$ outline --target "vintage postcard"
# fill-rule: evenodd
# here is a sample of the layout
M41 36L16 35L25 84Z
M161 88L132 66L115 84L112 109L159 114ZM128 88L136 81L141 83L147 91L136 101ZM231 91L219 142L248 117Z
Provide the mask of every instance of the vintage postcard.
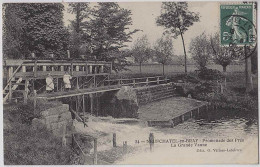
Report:
M232 164L238 165L259 164L258 82L257 13L257 1L214 1L182 1L90 2L86 1L76 2L63 1L61 2L2 3L2 53L3 153L3 165L136 165L140 164L153 165L201 165Z

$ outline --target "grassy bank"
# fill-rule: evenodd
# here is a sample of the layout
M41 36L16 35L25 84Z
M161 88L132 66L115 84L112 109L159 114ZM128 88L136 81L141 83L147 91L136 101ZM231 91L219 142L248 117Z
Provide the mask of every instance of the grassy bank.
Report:
M189 77L196 81L200 81L194 86L193 84L194 97L196 99L210 102L219 108L228 111L234 110L240 114L242 113L243 116L257 119L258 115L258 93L257 95L258 90L257 77L253 78L253 85L254 89L250 92L246 92L245 83L245 78L244 73L231 73L226 75L226 85L223 89L225 90L221 94L219 88L217 81L211 80L207 80L207 81L199 79L196 75L190 75Z
M7 165L58 165L69 164L71 163L70 156L72 155L72 151L68 148L62 147L61 140L53 135L49 130L44 127L33 127L30 125L31 121L34 117L38 117L39 115L34 116L31 103L27 105L21 105L13 104L5 105L3 113L4 125L4 164ZM43 110L58 104L46 102L44 106L39 104L37 107L38 111Z

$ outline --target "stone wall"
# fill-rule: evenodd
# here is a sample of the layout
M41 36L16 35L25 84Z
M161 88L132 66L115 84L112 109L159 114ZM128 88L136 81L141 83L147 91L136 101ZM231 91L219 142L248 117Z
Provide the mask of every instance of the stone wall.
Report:
M39 126L43 125L47 127L47 129L51 130L55 136L62 136L64 132L66 134L67 134L71 132L72 128L72 122L71 113L69 110L69 105L67 104L63 104L60 106L54 107L41 112L41 116L38 120L38 118L33 119L32 122L32 126Z
M135 88L136 93L137 97L138 104L140 105L149 103L155 101L159 100L176 96L180 96L179 95L176 91L176 87L171 83L167 83L169 84L157 85L146 87Z

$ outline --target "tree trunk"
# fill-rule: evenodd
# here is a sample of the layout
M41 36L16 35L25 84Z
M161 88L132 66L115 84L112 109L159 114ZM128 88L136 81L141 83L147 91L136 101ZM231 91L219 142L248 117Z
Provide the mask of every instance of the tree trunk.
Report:
M181 33L180 33L182 40L184 52L185 60L185 73L187 73L187 58L185 46L184 40L182 32L180 30Z
M226 65L222 65L224 74L226 72L226 68L227 66Z
M251 73L251 57L248 57L247 56L247 50L245 45L244 49L245 53L245 57L247 57L246 59L245 60L245 79L246 83L245 81L246 87L246 92L251 92L249 91L253 90L252 76Z
M141 68L141 62L139 66L140 70L140 73L142 73Z

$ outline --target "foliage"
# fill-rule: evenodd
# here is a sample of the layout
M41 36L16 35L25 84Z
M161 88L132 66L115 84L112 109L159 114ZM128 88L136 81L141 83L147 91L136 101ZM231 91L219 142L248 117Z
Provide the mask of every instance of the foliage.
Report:
M83 24L85 24L85 22L83 22L83 20L89 17L90 8L89 7L89 3L83 2L85 3L69 3L69 5L68 12L76 15L74 20L71 21L71 24L76 33L82 33L83 31Z
M19 17L22 15L22 11L19 5L11 4L4 4L3 7L3 12L4 10L3 17L3 57L6 58L11 58L15 59L23 57L22 53L24 48L20 45L22 45L22 41L23 27L25 26L25 22Z
M190 12L188 9L188 3L186 2L163 2L162 5L161 15L157 18L157 21L156 21L159 26L163 26L168 30L165 32L173 34L173 38L177 38L180 34L182 39L184 52L185 60L185 72L187 72L186 61L186 53L184 40L183 36L184 32L188 30L188 28L194 24L194 22L198 22L199 20L199 15L198 13Z
M151 58L151 52L150 43L148 41L147 35L142 35L144 36L140 37L135 41L131 51L132 53L133 58L134 56L135 62L139 63L140 67L140 73L141 71L141 64L145 62L150 58Z
M200 79L207 80L219 80L224 79L224 77L221 72L215 69L210 69L204 68L202 69L201 69L198 75Z
M37 116L33 114L33 101L29 100L27 105L19 104L20 105L13 104L4 106L3 114L4 119L9 123L10 128L4 130L4 161L5 165L55 165L69 164L71 163L70 156L72 152L68 147L64 148L62 146L60 138L56 138L52 133L43 126L33 127L30 124L32 119L39 116L39 112L47 109L62 104L55 102L48 102L44 100L38 101L36 108L37 112Z
M91 20L90 18L89 24L83 28L89 29L89 33L91 37L91 41L93 52L97 59L98 60L110 61L111 59L107 57L107 52L115 51L119 51L119 49L125 47L125 42L130 42L131 35L139 30L128 31L130 25L132 25L131 11L120 7L117 3L113 2L106 3L100 2L92 11Z
M72 152L68 147L66 148L62 147L61 140L58 138L54 137L50 131L43 127L39 128L32 128L31 126L14 122L13 121L12 129L4 130L4 161L5 165L55 165L70 164L70 156Z
M71 28L72 30L70 34L69 47L69 49L71 53L71 57L74 58L78 58L82 55L86 55L88 52L90 54L91 51L89 47L87 47L87 45L90 46L90 38L87 34L86 30L84 28L87 23L85 20L89 18L90 12L89 3L83 2L85 3L69 3L69 5L68 12L74 14L75 14L75 19L71 21ZM90 56L89 57L88 55L88 60L90 57Z
M173 55L173 42L169 35L165 35L167 36L163 36L157 40L154 47L155 55L157 62L158 62L164 65L165 64L169 61L170 61Z
M108 60L112 62L112 69L116 72L118 72L124 70L129 70L125 67L128 65L130 65L130 64L126 59L127 56L128 58L131 54L129 50L121 50L117 51L112 51L108 52L105 54Z
M212 38L211 36L210 42L213 53L213 58L216 64L218 64L222 66L223 68L223 72L226 72L226 68L234 59L236 54L235 53L233 48L229 46L225 47L220 45L220 37L219 33L216 33Z
M53 102L41 99L38 99L36 105L36 110L35 108L36 113L34 113L34 103L33 99L28 99L28 100L27 104L23 104L13 105L16 107L9 109L9 113L11 116L15 118L19 118L19 119L15 121L17 121L23 124L31 124L32 119L35 118L39 118L40 116L41 111L43 111L53 107L61 105L61 103L56 101L53 101Z
M63 23L63 14L64 6L60 3L12 3L5 4L4 19L5 26L4 27L4 39L13 39L12 43L7 40L4 51L8 51L15 46L15 47L16 52L20 52L22 57L26 58L30 57L30 53L35 53L38 58L44 58L51 53L55 54L57 58L61 58L66 53L68 42L68 31L64 28ZM3 54L9 57L14 57L18 58L17 54L9 56L10 52L7 52ZM13 31L15 26L20 27L15 29L19 31ZM8 14L12 12L14 13L9 17ZM19 34L18 38L15 38L18 32ZM13 42L16 45L11 46ZM12 19L17 20L19 21L13 21ZM20 26L19 23L23 23ZM12 11L17 9L17 11Z
M190 45L190 46L189 50L192 55L192 57L195 61L199 68L199 69L203 69L206 68L208 62L210 58L211 52L211 48L206 35L207 34L203 33L202 34L198 36L191 40Z

